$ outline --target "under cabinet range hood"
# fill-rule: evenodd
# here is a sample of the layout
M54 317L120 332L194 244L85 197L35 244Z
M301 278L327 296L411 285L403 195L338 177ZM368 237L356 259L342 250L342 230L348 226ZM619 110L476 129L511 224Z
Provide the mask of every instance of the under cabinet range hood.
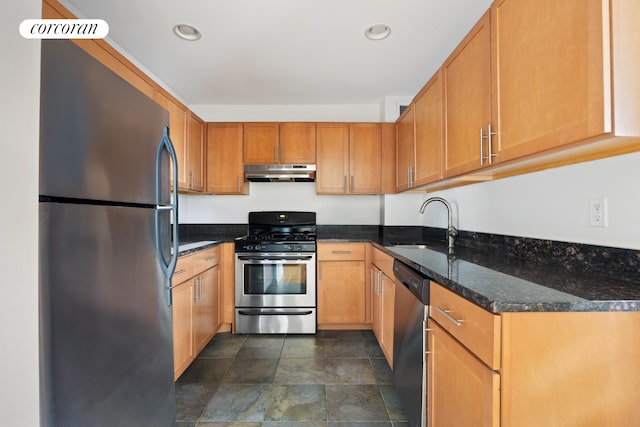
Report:
M245 180L253 182L315 182L316 165L279 165L244 165Z

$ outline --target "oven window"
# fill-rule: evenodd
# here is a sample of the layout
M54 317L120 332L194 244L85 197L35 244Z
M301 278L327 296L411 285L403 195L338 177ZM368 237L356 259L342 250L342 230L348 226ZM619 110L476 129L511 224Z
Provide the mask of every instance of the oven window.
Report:
M305 264L244 264L244 293L257 295L272 294L306 294L307 290L307 285L306 281L307 269Z

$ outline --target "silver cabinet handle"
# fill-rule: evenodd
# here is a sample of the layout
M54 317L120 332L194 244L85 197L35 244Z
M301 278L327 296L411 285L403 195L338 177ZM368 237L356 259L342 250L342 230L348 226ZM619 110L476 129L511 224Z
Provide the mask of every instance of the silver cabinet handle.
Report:
M193 169L191 172L190 170L190 179L189 188L192 189L193 189L194 175Z
M353 192L355 188L355 177L353 174L351 177L351 186L350 191Z
M274 148L274 154L273 158L276 163L278 159L277 158L277 145L274 145L273 150Z
M446 317L449 320L457 326L461 326L464 321L465 320L459 319L457 319L450 315L451 310L445 310L438 306L436 306L436 310Z
M215 256L213 256L206 258L207 263L208 262L216 259L218 257L214 255Z
M280 148L281 148L281 156L280 161L284 163L284 144L282 144Z
M240 193L241 191L241 177L239 176L237 176L237 192Z
M345 174L344 179L344 192L346 193L348 192L347 181L347 177Z
M332 250L332 254L342 254L340 255L352 254L352 251L350 250Z
M488 163L492 165L492 158L496 156L496 154L493 154L492 145L492 136L497 134L494 132L492 132L492 129L491 124L488 124L488 136L487 134L488 142Z
M182 274L186 272L186 269L181 269L179 270L174 272L173 275L174 276L176 276Z
M486 159L488 164L492 164L492 158L497 155L492 153L492 137L497 133L492 131L491 124L488 124L487 128L488 130L487 135L484 135L482 127L480 130L480 165L483 166L484 164L484 159ZM487 139L488 145L487 143L488 149L487 156L484 156L483 143L483 139Z
M412 188L413 184L413 168L411 164L408 168L408 188Z
M480 165L483 166L484 157L483 146L483 139L485 138L483 134L483 128L480 128Z

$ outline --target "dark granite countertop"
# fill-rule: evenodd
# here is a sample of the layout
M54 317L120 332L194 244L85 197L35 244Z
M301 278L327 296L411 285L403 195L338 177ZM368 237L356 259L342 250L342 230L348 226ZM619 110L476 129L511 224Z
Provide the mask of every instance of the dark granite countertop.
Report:
M199 241L189 242L180 242L178 250L178 256L182 256L186 255L202 250L215 246L224 242L222 241L200 240Z
M376 243L379 248L449 289L493 313L510 312L555 312L578 311L640 311L640 283L608 277L583 275L565 271L557 267L513 257L498 256L464 248L457 249L455 257L449 257L444 246L411 247L407 246L386 246Z
M448 257L442 237L444 230L410 227L346 226L324 226L318 225L318 241L368 242L465 298L494 313L511 312L624 311L640 311L640 251L622 250L614 248L594 247L568 243L527 239L517 237L460 232L455 258ZM239 224L185 226L180 233L180 256L222 243L232 241L246 232L246 225Z

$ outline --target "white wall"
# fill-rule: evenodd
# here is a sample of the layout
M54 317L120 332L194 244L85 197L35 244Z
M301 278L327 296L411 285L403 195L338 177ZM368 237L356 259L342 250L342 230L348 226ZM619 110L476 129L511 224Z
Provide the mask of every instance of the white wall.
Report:
M437 195L444 197L454 205L456 226L464 230L626 248L640 250L640 152L599 160L493 181L465 186L419 196L416 201L415 195L395 195L385 196L385 225L425 225L441 227L446 225L446 209L439 203L429 205L424 216L415 215L421 203L429 197ZM606 198L608 202L608 228L589 227L589 200L594 198Z
M189 105L190 109L206 122L248 122L253 121L262 122L273 121L277 122L292 121L331 122L395 122L399 115L399 105L407 105L412 101L412 96L385 96L379 103L369 104L281 105Z
M0 390L0 418L3 425L33 427L39 425L38 294L38 230L37 226L38 204L38 158L40 41L24 40L19 34L18 25L23 19L41 17L41 0L21 0L3 6L2 24L0 28L0 51L4 57L0 73L0 91L3 100L0 104L0 116L2 120L2 138L0 145L3 155L3 162L0 171L0 180L3 184L2 205L0 212L0 240L2 244L0 260L0 270L2 274L2 306L0 310L0 339L1 351L0 376L2 383Z
M380 104L345 105L339 104L335 105L189 105L190 109L206 122L245 122L258 121L263 122L274 121L278 122L287 121L338 122L342 121L351 122L374 122L381 121L381 115Z
M315 188L315 183L289 182L277 183L261 183L255 182L250 184L250 195L244 196L201 196L183 195L179 197L180 211L179 223L247 223L248 211L273 210L292 210L313 211L317 212L317 223L322 224L351 224L374 225L380 224L380 216L381 196L342 196L316 195Z

